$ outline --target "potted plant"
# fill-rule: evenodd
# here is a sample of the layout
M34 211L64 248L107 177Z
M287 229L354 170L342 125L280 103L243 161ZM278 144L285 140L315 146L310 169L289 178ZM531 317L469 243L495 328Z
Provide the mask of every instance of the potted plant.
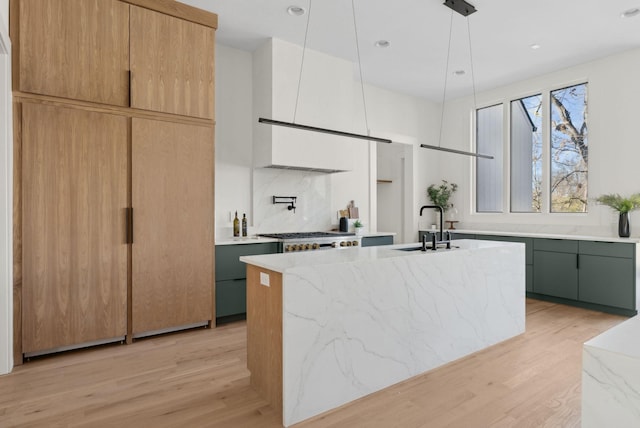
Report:
M356 235L362 235L363 233L363 227L364 227L362 223L358 218L354 223L354 226Z
M618 231L620 237L630 237L630 227L629 212L634 210L640 208L640 193L636 193L626 198L621 196L618 194L607 194L599 196L596 200L599 203L607 206L619 212L619 226Z
M427 194L430 200L436 205L440 206L445 212L454 205L449 203L449 200L453 193L455 193L458 187L456 183L450 183L446 180L442 180L442 184L438 186L434 184L430 185L427 190Z

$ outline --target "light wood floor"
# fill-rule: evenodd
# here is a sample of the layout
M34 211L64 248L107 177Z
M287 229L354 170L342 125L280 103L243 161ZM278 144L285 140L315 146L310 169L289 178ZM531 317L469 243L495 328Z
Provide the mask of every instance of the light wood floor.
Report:
M241 321L211 330L199 330L138 341L132 345L111 346L38 359L16 368L11 375L0 376L0 427L26 426L41 427L280 427L274 412L249 386L249 373L246 368L246 322ZM582 343L626 318L533 300L527 300L527 330L525 334L302 423L297 427L520 427L580 427L581 364Z

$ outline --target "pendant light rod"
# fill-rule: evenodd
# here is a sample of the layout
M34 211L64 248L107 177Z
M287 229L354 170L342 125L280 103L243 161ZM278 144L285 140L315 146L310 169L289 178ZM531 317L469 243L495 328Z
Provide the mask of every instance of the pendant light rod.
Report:
M453 22L453 13L454 11L467 18L467 23L469 50L469 54L471 66L471 75L472 83L474 111L476 106L476 95L475 80L473 66L473 59L471 45L471 36L468 16L477 11L474 6L463 0L447 0L442 4L452 9L450 21L449 35L445 73L444 89L443 89L441 118L438 142L438 146L423 144L419 147L428 149L440 151L486 159L494 159L494 156L475 152L470 152L459 150L441 147L444 122L446 96L449 70L449 64L451 49Z
M420 148L423 148L441 151L470 156L487 159L494 159L494 157L490 155L482 154L481 153L469 152L453 149L436 146L429 145L425 144L421 144Z
M393 140L366 135L353 133L331 129L312 126L289 122L281 121L260 117L257 122L271 125L285 127L308 131L329 134L351 138L366 140L384 143L392 143Z

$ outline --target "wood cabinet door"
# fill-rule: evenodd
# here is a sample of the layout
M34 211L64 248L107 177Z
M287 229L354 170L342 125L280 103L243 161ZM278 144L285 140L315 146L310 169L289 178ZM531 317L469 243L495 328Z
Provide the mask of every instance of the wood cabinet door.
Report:
M122 106L129 106L129 5L115 0L14 0L19 2L19 87L20 91Z
M125 336L127 317L127 245L125 241L125 208L127 204L127 149L128 127L125 117L53 106L25 103L22 108L22 150L23 186L22 196L23 316L23 352L27 353Z
M142 333L213 320L214 208L214 139L213 128L134 118L132 125L132 180L133 232L132 259L132 327L134 335Z
M210 119L214 118L214 29L136 6L131 6L131 29L130 38L131 60L131 107L142 109Z

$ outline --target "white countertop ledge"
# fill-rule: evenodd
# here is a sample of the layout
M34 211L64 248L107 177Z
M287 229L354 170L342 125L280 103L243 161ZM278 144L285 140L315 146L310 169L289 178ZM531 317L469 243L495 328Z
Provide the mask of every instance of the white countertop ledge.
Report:
M583 235L561 234L556 234L533 232L516 232L492 230L493 231L483 230L460 229L450 230L455 236L455 233L485 235L503 236L526 237L537 238L556 239L579 240L583 240L605 242L614 242L635 244L640 243L640 238L623 238L612 236L595 236Z
M279 240L271 238L260 237L256 236L250 236L248 237L228 238L220 240L216 240L215 245L236 245L249 244L268 243L279 242Z
M368 247L345 248L308 252L271 254L240 257L240 261L273 271L283 273L290 269L309 266L350 263L367 262L385 259L408 257L437 257L441 255L459 251L472 252L479 249L486 248L501 247L525 244L499 241L480 241L463 239L454 241L450 250L440 248L435 251L429 250L425 252L419 251L401 251L402 248L420 247L418 243Z

